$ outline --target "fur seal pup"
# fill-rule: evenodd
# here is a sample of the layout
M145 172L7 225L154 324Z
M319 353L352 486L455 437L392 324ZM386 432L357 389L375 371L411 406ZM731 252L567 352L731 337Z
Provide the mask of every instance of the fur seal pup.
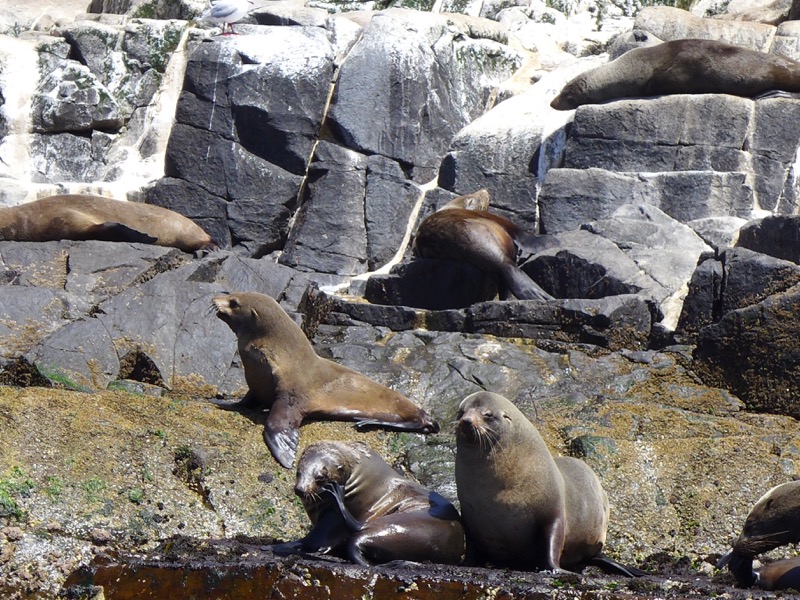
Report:
M756 555L767 552L784 545L800 542L800 481L792 481L774 487L761 497L751 510L746 519L741 533L729 551L721 557L717 564L717 568L728 567L740 586L749 587L756 584L758 579L757 575L753 570L753 560ZM777 570L772 571L768 570L769 577L778 580Z
M301 540L272 547L279 552L335 552L360 565L380 564L396 561L426 562L457 564L463 557L465 546L464 533L457 510L446 499L416 482L401 476L378 455L364 444L328 441L313 444L306 448L298 462L295 492L302 502L313 526L309 534Z
M488 190L480 190L474 194L458 197L424 219L418 228L413 244L413 253L419 257L458 260L469 263L486 272L497 273L509 291L518 299L553 300L552 296L543 290L517 266L518 247L524 240L540 249L541 244L536 241L537 236L526 234L516 225L507 219L488 212L489 198Z
M787 558L789 559L778 560L764 565L755 573L756 579L755 584L760 588L768 591L790 589L800 590L800 557Z
M702 94L706 93L729 94L746 97L755 97L768 92L779 91L795 93L800 92L800 63L780 55L760 52L713 40L683 39L630 50L613 61L579 75L567 84L551 103L551 107L560 110L570 110L584 104L593 104L621 98L656 96L668 94Z
M264 439L276 460L284 467L290 468L294 461L299 440L299 427L305 419L339 420L356 421L359 427L374 426L409 432L434 433L439 430L438 424L425 412L404 396L350 369L318 356L302 331L273 298L263 294L248 291L213 297L212 303L218 317L227 324L237 336L239 353L249 390L240 405L270 408L265 424Z
M458 407L456 433L457 442L455 472L457 491L468 544L468 556L471 560L488 561L495 565L529 570L538 569L581 572L587 565L595 565L606 571L631 576L641 575L642 571L626 567L600 554L605 542L609 515L608 501L597 475L582 461L568 457L553 457L533 424L506 397L488 392L479 392L466 397Z
M217 245L205 231L188 218L176 212L157 206L135 202L121 201L93 195L55 195L12 207L0 207L0 240L41 242L66 239L71 240L97 240L147 243L178 248L187 252L216 249Z

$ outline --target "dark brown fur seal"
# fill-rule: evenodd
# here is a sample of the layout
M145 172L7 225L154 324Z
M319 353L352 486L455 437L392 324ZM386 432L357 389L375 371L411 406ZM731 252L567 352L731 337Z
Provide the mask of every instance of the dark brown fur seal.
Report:
M517 243L524 235L521 229L509 220L488 212L489 196L487 190L480 190L474 194L458 197L422 221L415 236L413 247L414 254L421 257L455 260L467 262L486 272L498 274L509 291L518 299L550 300L554 298L543 290L518 267L516 261L518 250Z
M760 52L717 41L696 39L682 39L630 50L615 60L580 75L568 83L551 103L552 107L559 110L570 110L584 104L593 104L621 98L656 96L668 94L702 94L706 93L729 94L746 97L755 97L768 92L779 91L795 93L800 92L800 63L780 55Z
M626 567L600 555L605 542L610 508L598 477L584 462L570 457L553 457L533 424L505 397L489 392L478 392L464 399L458 409L457 419L456 486L471 559L524 570L543 569L581 572L587 564L632 577L642 572Z
M216 245L210 236L191 220L173 211L157 206L133 202L121 201L93 195L56 195L16 206L0 208L0 240L40 242L58 240L97 240L147 243L178 248L187 252L216 249Z
M756 585L760 588L768 591L790 589L800 590L800 557L795 557L776 561L763 565L756 573Z
M774 487L759 499L748 515L740 535L733 545L732 549L720 558L717 567L721 568L727 565L741 587L749 587L756 584L757 576L753 569L753 560L756 555L767 552L784 545L800 542L800 481L793 481Z
M264 439L276 460L288 469L294 461L299 438L298 428L305 419L342 420L355 421L361 426L374 426L412 432L433 433L438 432L439 426L430 416L404 396L350 369L316 355L306 336L275 300L263 294L247 292L216 296L212 300L217 316L227 324L237 336L239 352L249 390L240 404L270 408L264 431Z
M313 525L309 535L297 542L277 546L282 551L331 552L342 554L354 563L364 565L403 561L455 564L461 562L465 547L464 534L457 510L442 496L399 474L363 443L317 442L306 448L298 463L295 492L301 500Z

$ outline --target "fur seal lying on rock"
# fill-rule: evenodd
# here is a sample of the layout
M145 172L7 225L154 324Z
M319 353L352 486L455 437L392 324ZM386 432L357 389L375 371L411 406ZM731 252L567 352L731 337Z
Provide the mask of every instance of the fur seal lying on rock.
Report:
M301 500L313 526L308 535L300 541L273 546L275 552L339 552L356 564L365 565L404 561L456 564L461 561L465 547L464 534L458 513L452 504L440 495L407 478L401 476L378 455L363 444L328 441L315 443L306 448L298 462L295 492Z
M594 104L616 99L677 94L728 94L746 97L754 97L773 91L800 93L800 63L781 55L761 52L713 40L683 39L630 50L613 61L579 75L565 85L561 92L551 103L551 107L560 110L570 110L584 104Z
M518 299L553 300L552 296L543 290L517 266L518 245L524 237L536 246L536 237L526 234L516 225L507 219L488 212L489 198L488 190L480 190L474 194L458 197L422 221L417 231L413 245L413 253L419 257L455 260L467 262L486 272L497 273L508 290Z
M264 439L276 460L284 467L290 468L294 461L299 440L299 427L305 419L356 421L359 427L373 426L408 432L435 433L440 427L429 415L404 396L352 370L317 355L303 332L273 298L263 294L248 291L213 297L212 303L218 317L227 324L237 336L239 352L249 390L240 405L270 408L265 426Z
M800 481L793 481L774 487L762 496L753 507L747 517L741 533L729 551L721 557L717 564L717 568L728 567L740 586L745 587L756 585L762 586L762 580L768 585L778 585L782 577L796 585L800 578L799 570L791 571L797 566L790 563L779 564L772 567L766 565L759 573L753 572L753 560L756 555L767 552L784 545L800 542ZM763 589L784 589L777 587L766 587Z
M469 560L488 561L494 565L528 570L541 569L581 572L587 565L597 566L606 571L631 576L641 575L642 571L624 566L601 555L606 536L609 514L608 500L597 476L583 461L568 457L553 457L533 424L505 397L489 392L478 392L464 399L458 408L456 432L457 443L455 473L458 497L467 538Z
M188 218L176 212L157 206L135 202L121 201L93 195L57 195L10 207L0 207L0 240L40 242L58 240L94 240L147 243L178 248L187 252L216 249L217 245L205 231Z

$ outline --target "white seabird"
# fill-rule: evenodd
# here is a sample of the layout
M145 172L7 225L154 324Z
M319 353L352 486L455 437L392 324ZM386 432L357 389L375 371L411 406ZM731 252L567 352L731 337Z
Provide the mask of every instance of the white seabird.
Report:
M233 24L243 18L249 11L249 4L248 0L211 0L211 7L200 17L203 20L222 25L222 34L225 35L225 27L227 24L230 28L230 33L234 34Z

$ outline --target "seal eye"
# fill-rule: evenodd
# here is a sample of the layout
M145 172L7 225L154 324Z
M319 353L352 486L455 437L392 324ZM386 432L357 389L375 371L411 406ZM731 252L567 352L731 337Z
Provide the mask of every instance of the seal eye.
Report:
M228 302L229 307L234 309L239 307L239 303L236 299L232 298L230 298Z
M486 419L492 419L494 418L494 414L492 411L488 410L482 413L482 416Z

